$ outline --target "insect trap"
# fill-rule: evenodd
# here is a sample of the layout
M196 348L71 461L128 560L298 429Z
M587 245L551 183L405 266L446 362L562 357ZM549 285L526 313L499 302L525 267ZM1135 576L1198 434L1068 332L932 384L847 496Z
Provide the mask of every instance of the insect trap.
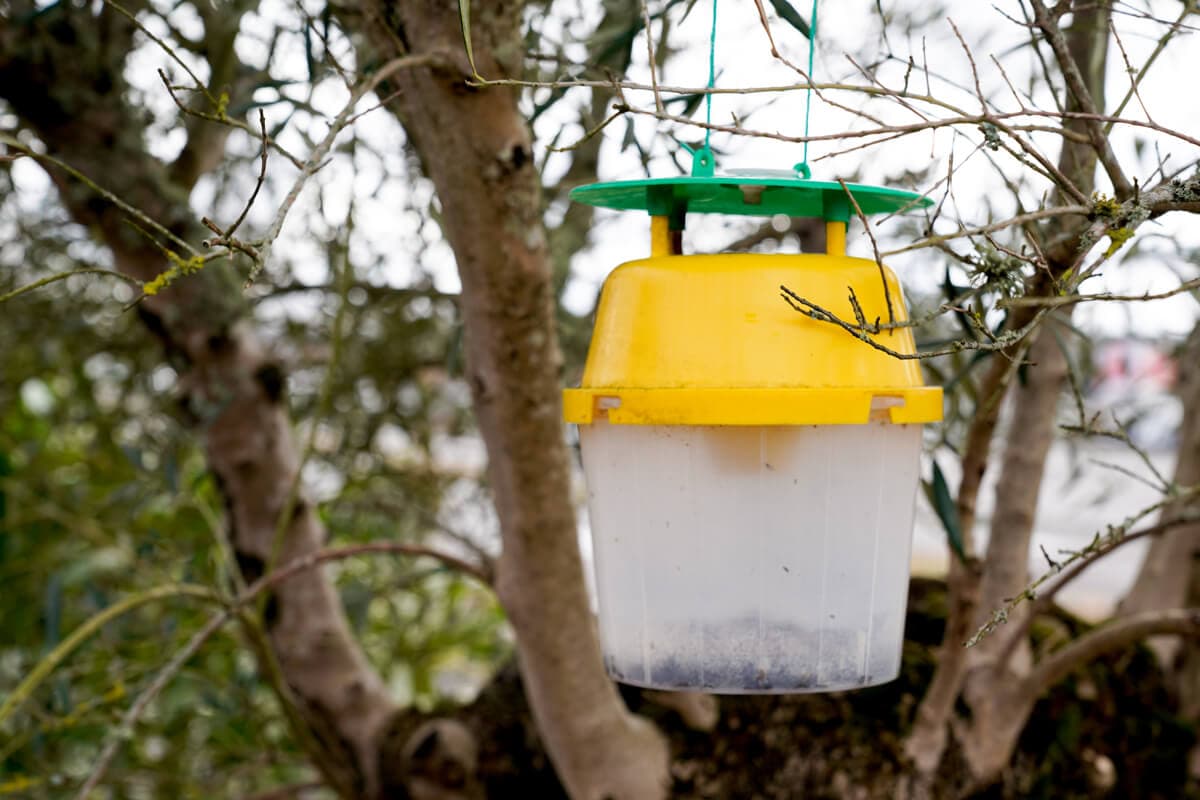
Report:
M942 389L924 386L917 361L883 352L826 317L885 325L867 338L899 354L916 353L910 328L885 326L908 319L897 277L877 262L845 256L846 226L854 203L863 214L890 213L925 204L918 195L894 189L808 180L791 173L714 175L708 147L696 151L692 176L595 184L571 192L578 203L650 213L651 257L619 265L605 281L581 386L564 393L565 419L578 424L594 547L599 624L607 670L618 681L658 689L740 693L792 693L858 688L894 680L900 667L922 424L942 419ZM732 254L682 255L681 241L687 215L699 213L824 218L828 252L796 255Z

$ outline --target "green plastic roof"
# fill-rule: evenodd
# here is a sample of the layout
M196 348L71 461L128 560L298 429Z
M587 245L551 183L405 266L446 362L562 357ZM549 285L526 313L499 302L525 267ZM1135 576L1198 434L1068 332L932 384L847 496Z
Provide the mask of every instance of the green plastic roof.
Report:
M865 215L900 212L932 205L932 201L916 193L892 188L854 184L802 179L789 172L761 171L707 176L690 176L598 183L577 187L569 193L573 200L590 205L623 210L644 210L655 216L668 216L679 221L685 213L711 213L762 216L784 215L846 221L857 214L847 196L847 188Z

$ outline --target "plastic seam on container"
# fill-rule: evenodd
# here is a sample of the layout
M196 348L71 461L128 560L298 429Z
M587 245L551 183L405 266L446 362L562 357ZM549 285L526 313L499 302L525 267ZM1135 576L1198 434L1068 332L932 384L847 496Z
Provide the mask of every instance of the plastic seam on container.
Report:
M943 393L941 387L886 387L694 388L656 389L647 388L585 387L563 391L563 414L566 422L590 425L599 416L612 424L633 425L844 425L883 421L895 424L913 424L939 421L943 418L942 405ZM888 398L899 402L875 403L879 398Z

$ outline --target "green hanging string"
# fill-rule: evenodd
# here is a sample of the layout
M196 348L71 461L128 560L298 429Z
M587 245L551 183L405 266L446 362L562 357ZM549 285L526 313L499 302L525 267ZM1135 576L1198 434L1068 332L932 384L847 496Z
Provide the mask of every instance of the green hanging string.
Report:
M715 85L715 54L718 13L718 0L712 0L712 18L709 47L709 67L706 97L706 126L703 149L693 152L693 175L712 175L714 170L714 158L710 147L712 127L712 102ZM802 161L794 165L793 169L803 178L807 179L811 177L811 170L808 164L809 138L816 38L818 34L818 0L813 0L810 17L811 21L808 39L808 85L806 92L804 122L804 137Z
M715 86L715 48L717 32L717 20L718 0L713 0L712 9L712 22L710 36L709 69L706 98L706 116L705 149L710 149L712 110L712 90Z
M706 110L706 124L703 147L693 150L685 144L685 148L692 153L692 175L700 177L713 176L715 169L715 159L710 148L712 117L712 90L715 85L715 49L717 30L717 0L713 0L712 11L712 25L710 34L709 53L709 71L707 89L705 96Z
M815 44L818 32L818 0L813 0L811 14L808 56L808 87L806 91L803 154L802 161L793 167L803 178L807 179L811 177L811 170L808 164L809 136L809 129L814 78L813 79Z

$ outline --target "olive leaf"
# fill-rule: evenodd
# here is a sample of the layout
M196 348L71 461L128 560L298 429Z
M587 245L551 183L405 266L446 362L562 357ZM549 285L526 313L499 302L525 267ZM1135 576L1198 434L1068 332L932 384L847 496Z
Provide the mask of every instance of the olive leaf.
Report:
M458 4L460 20L466 54L471 68L473 78L480 78L475 65L471 35L470 10L470 0L458 0Z
M966 560L960 519L955 501L951 494L943 473L934 459L931 482L921 481L930 503L945 529L949 546L961 562Z
M811 40L812 36L810 26L787 0L770 0L772 6L782 19L791 25L807 38Z

